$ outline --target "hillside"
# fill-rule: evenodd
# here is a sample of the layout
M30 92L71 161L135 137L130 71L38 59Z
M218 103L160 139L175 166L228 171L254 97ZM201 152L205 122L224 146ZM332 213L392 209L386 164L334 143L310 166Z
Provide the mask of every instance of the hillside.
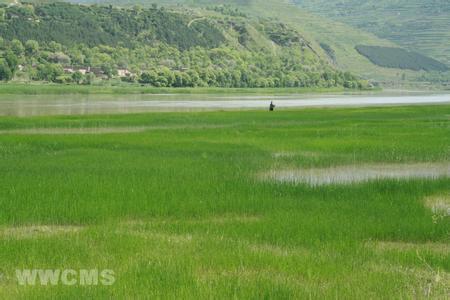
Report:
M131 10L121 10L110 7L93 7L55 3L57 4L29 6L11 6L3 10L4 20L0 27L0 34L2 38L10 40L17 38L23 42L34 40L45 43L55 41L64 45L70 45L82 43L88 46L104 45L113 46L122 45L129 46L133 43L151 43L155 41L160 41L175 46L180 49L186 49L196 46L211 48L218 47L225 39L221 31L206 20L200 20L189 26L190 16L164 10L150 9L137 11Z
M368 59L356 51L355 47L359 45L393 47L399 47L396 43L378 37L373 34L339 22L310 13L300 8L290 0L234 0L230 1L218 0L156 0L152 1L138 0L70 0L79 3L113 4L123 6L137 5L150 6L152 2L160 5L175 6L181 4L202 9L220 5L230 5L239 9L249 15L278 19L292 26L310 41L312 47L317 54L333 63L337 68L358 74L368 79L379 81L399 81L403 78L415 78L420 76L421 72L380 67L374 64Z
M380 38L373 34L349 25L310 13L296 5L290 0L234 0L230 1L218 0L156 0L152 1L136 0L70 0L75 3L107 5L111 4L123 7L151 7L155 4L164 6L184 14L187 6L191 8L189 14L194 15L204 21L211 17L237 17L242 14L256 22L261 18L279 21L291 27L302 36L308 47L319 60L326 61L339 70L352 72L372 81L400 83L407 81L421 81L428 77L432 81L439 77L437 82L446 81L450 74L434 74L430 76L419 64L410 68L399 69L385 64L377 64L371 59L357 51L357 46L365 46L395 48L400 47L397 43ZM266 38L262 38L255 26L245 25L245 34L252 37L252 42L244 46L248 49L254 49L264 48L273 50L272 41ZM54 2L51 0L27 0L34 2ZM225 38L230 42L229 35L225 34Z
M188 9L175 9L153 6L146 8L139 7L89 6L58 2L46 4L18 4L0 7L1 16L0 25L0 79L7 80L18 77L63 83L90 83L97 78L108 80L119 78L123 81L162 87L334 87L361 88L367 85L351 74L339 71L313 49L309 41L296 29L281 22L265 18L250 18L233 10L214 9L203 11Z
M450 65L450 4L448 0L434 0L430 1L416 0L398 0L394 1L386 0L370 0L361 2L356 0L294 0L298 5L313 12L351 25L373 33L382 38L388 39L408 49L420 52L430 56Z

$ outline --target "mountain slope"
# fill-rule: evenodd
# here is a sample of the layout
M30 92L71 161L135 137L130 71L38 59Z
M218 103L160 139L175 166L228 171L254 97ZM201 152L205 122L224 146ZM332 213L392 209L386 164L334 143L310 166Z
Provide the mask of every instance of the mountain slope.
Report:
M118 79L133 83L149 84L160 87L315 87L328 88L335 87L358 88L366 87L367 83L359 80L352 74L338 70L314 50L309 41L298 31L286 24L266 18L251 18L234 10L211 9L205 10L182 8L151 7L147 8L137 7L91 6L57 2L58 3L0 5L1 16L0 27L0 80L12 80L16 73L32 80L40 80L64 83L71 82L83 83L87 81L81 76L90 73L107 80Z
M311 42L311 46L319 55L332 61L339 69L356 73L361 75L368 79L383 81L393 81L400 80L404 73L409 77L414 77L418 76L417 72L404 70L385 68L376 65L356 51L356 46L361 45L393 47L398 47L395 43L379 38L373 34L362 31L351 26L309 13L305 10L301 9L289 0L233 0L229 1L219 0L155 0L151 1L139 0L70 0L79 3L113 4L125 6L139 4L145 6L150 6L152 2L161 5L170 5L182 4L200 8L204 8L219 5L231 5L237 7L249 15L275 18L289 24L294 27L308 40ZM334 56L330 57L320 44L333 51Z
M388 39L398 44L407 49L418 51L430 56L450 65L450 2L447 0L432 0L428 1L420 0L370 0L366 1L352 0L294 0L301 7L324 16L340 21L373 33L382 38Z
M310 39L316 41L316 48L321 48L319 44L327 44L335 53L336 60L335 62L338 68L360 74L367 78L371 79L382 80L386 78L390 79L395 78L398 71L378 67L357 52L355 47L359 44L382 46L396 46L388 41L380 39L371 34L355 29L342 23L332 21L309 13L294 6L290 1L284 0L273 0L269 1L259 0L254 0L251 9L256 14L268 17L274 17L290 24L299 30Z
M293 27L308 41L308 45L317 55L333 64L341 70L353 72L371 80L397 82L405 79L414 80L422 76L423 71L418 71L383 67L375 64L367 57L361 54L356 50L357 46L373 46L390 48L399 46L394 42L380 38L375 35L343 23L339 22L310 13L296 5L290 0L161 0L147 1L143 0L69 0L74 3L91 4L111 4L126 7L138 5L149 8L155 4L168 6L183 12L179 4L194 7L199 14L210 15L212 9L219 7L233 11L235 7L249 16L256 18L262 17L276 19ZM270 48L272 46L262 43L261 46ZM40 2L53 0L28 0Z
M225 40L221 31L206 20L200 20L189 26L190 16L162 10L154 9L142 10L138 12L131 10L122 10L110 7L92 7L59 3L46 5L26 6L15 5L4 9L4 20L0 22L0 34L3 39L11 40L16 38L24 42L28 40L36 40L41 43L55 41L65 45L72 45L78 43L82 43L88 46L105 45L114 46L131 44L135 42L150 42L157 40L184 49L196 46L211 48L217 47Z

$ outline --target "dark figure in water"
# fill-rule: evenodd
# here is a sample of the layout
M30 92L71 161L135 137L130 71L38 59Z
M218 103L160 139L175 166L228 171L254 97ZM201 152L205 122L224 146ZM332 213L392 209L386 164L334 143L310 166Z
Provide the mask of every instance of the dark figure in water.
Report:
M276 107L273 103L274 102L271 102L269 108L270 111L274 111L275 106Z

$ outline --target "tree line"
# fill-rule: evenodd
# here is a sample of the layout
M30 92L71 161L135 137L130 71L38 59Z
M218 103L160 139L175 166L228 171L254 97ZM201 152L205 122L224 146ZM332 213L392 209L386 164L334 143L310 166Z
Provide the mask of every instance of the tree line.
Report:
M7 41L0 39L0 80L11 80L15 74L32 80L65 83L90 84L100 76L104 80L119 78L119 70L127 70L127 75L120 77L123 82L146 84L158 87L316 87L332 87L343 86L349 88L362 88L367 84L350 73L337 71L323 63L315 60L315 56L307 50L291 48L284 48L277 54L261 51L238 50L225 46L212 49L197 47L183 51L165 44L154 46L142 46L133 49L107 46L89 47L82 45L67 47L55 42L40 45L36 40L29 40L23 44L19 40ZM63 69L96 68L101 74L83 74L79 71L69 73Z

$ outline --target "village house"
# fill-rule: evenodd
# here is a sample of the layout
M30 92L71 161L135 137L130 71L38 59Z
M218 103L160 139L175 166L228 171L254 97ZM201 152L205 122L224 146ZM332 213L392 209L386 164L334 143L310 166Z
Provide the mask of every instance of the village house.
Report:
M118 69L117 72L118 72L118 76L121 77L126 77L131 76L134 74L127 69Z
M84 67L80 67L64 66L63 69L65 73L72 74L76 72L79 72L84 75L90 72L90 67L86 68Z
M64 72L68 74L72 74L76 72L79 72L84 75L91 73L95 75L97 77L102 77L104 74L103 70L101 68L87 67L80 67L70 66L67 66L63 67Z

